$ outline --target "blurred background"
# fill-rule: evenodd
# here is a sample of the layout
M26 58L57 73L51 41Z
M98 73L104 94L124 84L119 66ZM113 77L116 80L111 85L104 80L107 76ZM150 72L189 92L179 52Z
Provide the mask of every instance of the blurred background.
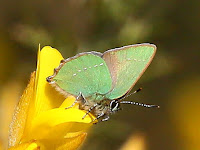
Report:
M128 105L123 105L123 110L111 116L111 119L107 122L95 125L90 132L86 141L80 150L187 150L199 150L200 132L200 64L200 46L199 41L200 29L200 15L199 11L200 1L196 0L189 1L175 0L155 1L139 0L63 0L58 1L48 0L44 1L36 0L32 1L22 0L15 1L11 0L4 1L0 0L0 94L0 145L5 148L7 145L8 129L14 108L29 80L30 73L36 69L36 63L38 44L42 46L49 45L58 49L66 59L78 53L92 50L103 52L109 49L126 45L140 43L153 43L157 45L157 53L152 63L145 73L133 89L136 90L140 87L143 87L142 92L132 95L126 99L140 102L160 105L161 109L150 109Z

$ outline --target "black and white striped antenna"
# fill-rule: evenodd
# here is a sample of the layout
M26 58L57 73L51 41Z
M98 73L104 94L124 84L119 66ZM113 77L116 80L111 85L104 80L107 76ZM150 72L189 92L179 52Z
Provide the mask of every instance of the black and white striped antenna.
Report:
M147 104L137 102L129 101L121 101L122 100L125 98L137 93L143 89L141 88L139 88L139 89L133 92L128 95L126 95L122 98L120 100L120 105L121 104L130 104L144 107L149 108L156 107L154 108L159 108L161 107L157 105Z

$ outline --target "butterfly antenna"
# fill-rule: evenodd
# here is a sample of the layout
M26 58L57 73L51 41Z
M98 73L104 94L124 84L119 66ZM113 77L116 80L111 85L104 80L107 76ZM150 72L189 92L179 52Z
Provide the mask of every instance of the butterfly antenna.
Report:
M133 92L129 94L124 96L121 98L119 99L121 100L125 99L125 98L137 93L141 91L142 90L141 86L140 88Z
M126 104L130 104L144 107L150 108L154 107L159 108L161 107L157 105L153 105L141 103L129 101L122 101L119 103Z
M130 94L129 95L129 96L133 94L137 93L142 90L141 86L139 89Z

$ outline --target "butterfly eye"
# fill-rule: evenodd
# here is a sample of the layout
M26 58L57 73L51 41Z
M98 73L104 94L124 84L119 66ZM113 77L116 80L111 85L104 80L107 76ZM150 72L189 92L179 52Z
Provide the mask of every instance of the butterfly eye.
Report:
M115 100L111 101L110 106L111 113L112 112L119 110L119 105L118 101Z

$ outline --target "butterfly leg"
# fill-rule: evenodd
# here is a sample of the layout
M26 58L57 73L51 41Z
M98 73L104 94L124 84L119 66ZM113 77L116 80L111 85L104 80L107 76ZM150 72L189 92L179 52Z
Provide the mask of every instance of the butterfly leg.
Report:
M97 120L105 115L105 113L103 111L102 113L98 115L95 119L93 119L91 123ZM96 124L95 122L94 124Z
M95 108L98 104L97 103L95 104L91 107L89 109L86 113L82 118L83 119Z
M108 116L105 117L105 118L101 120L101 122L108 121L110 117Z
M77 103L85 103L85 99L81 92L80 92L73 104L71 106L64 108L67 109L71 108Z

